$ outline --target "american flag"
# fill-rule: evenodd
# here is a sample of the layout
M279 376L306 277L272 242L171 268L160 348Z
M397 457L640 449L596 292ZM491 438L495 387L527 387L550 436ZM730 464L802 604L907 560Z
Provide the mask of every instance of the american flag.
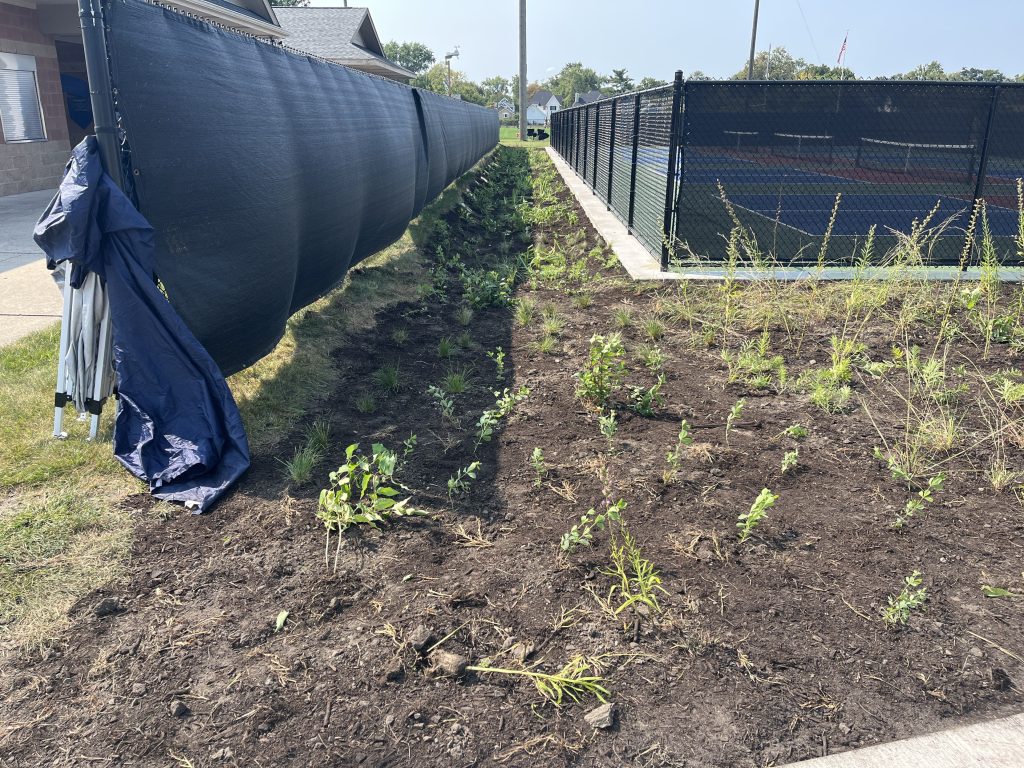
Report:
M845 36L838 55L837 60L837 65L840 65L847 48L848 32L846 36Z

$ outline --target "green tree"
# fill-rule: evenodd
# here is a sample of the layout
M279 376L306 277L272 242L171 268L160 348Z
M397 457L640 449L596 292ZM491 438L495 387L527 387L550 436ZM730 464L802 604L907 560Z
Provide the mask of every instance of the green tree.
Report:
M487 98L480 86L469 80L462 71L452 68L451 73L451 95L459 97L466 101L482 105L487 105ZM412 80L413 86L448 96L448 69L446 64L439 62L430 67L427 71Z
M1005 82L1010 81L1008 77L998 69L984 69L963 67L958 73L950 74L949 79L956 80L974 82Z
M545 88L557 96L561 101L564 108L569 107L574 100L577 93L584 93L601 88L605 78L601 77L595 70L584 66L579 62L570 62L544 84Z
M657 88L664 85L668 85L670 81L664 80L659 80L656 78L645 78L638 83L637 84L637 90L640 91L646 90L649 88Z
M689 74L687 79L691 80L702 81L707 81L713 79L709 75L705 74L702 70L696 70Z
M613 69L611 74L605 82L608 87L613 94L620 94L628 92L634 89L634 82L629 76L627 71L624 67L623 69Z
M435 63L435 57L433 53L426 45L416 42L403 42L389 41L384 46L384 54L387 59L418 75L423 74L431 64Z
M512 83L506 78L497 75L481 81L480 86L486 97L489 103L493 104L502 99L509 96L510 90ZM513 99L517 97L513 96Z
M941 65L938 61L933 61L927 64L920 65L905 73L895 75L892 79L903 80L947 80L948 76Z
M769 51L760 51L755 56L753 72L754 79L763 80L792 80L797 79L798 72L808 67L807 62L799 58L794 58L784 47L780 46ZM748 71L746 64L730 78L736 80L746 80Z
M814 65L812 64L804 67L797 72L796 79L801 80L854 80L857 78L851 69L844 67L834 67L823 64Z

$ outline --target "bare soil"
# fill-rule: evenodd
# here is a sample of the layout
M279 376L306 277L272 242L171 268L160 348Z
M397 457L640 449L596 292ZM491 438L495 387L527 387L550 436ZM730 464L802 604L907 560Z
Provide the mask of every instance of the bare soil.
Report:
M308 415L330 419L334 451L305 486L290 486L278 460L303 441L304 423L275 455L259 455L245 480L210 515L157 518L147 496L125 500L139 512L128 578L85 598L74 610L72 626L48 651L8 659L0 683L0 765L263 766L771 766L1024 710L1022 600L985 598L980 584L1023 585L1024 517L1011 490L997 494L977 470L987 457L974 455L953 470L938 499L900 531L888 525L909 496L870 455L879 438L863 409L830 416L796 393L763 395L728 385L719 349L700 349L685 326L667 324L664 404L652 418L639 415L618 395L619 428L610 451L592 410L573 395L592 333L609 333L613 308L628 306L638 320L655 312L675 287L639 291L596 261L589 266L589 308L557 288L520 284L516 295L555 305L564 323L553 355L537 351L540 319L518 328L509 307L475 309L470 344L439 360L438 341L463 333L454 316L462 301L459 283L379 315L375 331L348 340L338 354L347 364L322 412ZM430 517L404 519L380 530L348 531L336 573L324 561L325 531L315 516L319 489L349 442L399 444L416 433L418 446L398 476ZM608 531L597 534L594 546L563 555L558 540L587 508L602 503L602 461L641 551L661 572L661 609L608 617L592 594L608 594ZM446 675L437 667L441 650L500 666L555 671L578 653L593 658L619 714L614 727L597 731L583 720L597 700L552 706L527 679L480 673ZM497 388L522 386L531 391L491 442L474 451L473 427ZM922 571L929 599L905 627L889 628L879 611L914 569ZM472 369L471 390L455 397L462 430L446 427L425 388L455 367ZM501 245L458 210L447 217L453 242L474 242L466 264L487 264ZM823 327L795 349L773 336L793 375L828 358L832 328ZM397 362L404 386L394 395L377 394L378 411L365 415L355 408L356 393L372 388L372 372ZM780 498L748 543L738 543L735 522L765 486ZM672 484L662 480L683 417L699 443ZM780 433L796 421L808 428L797 471L780 473L782 455L798 445ZM469 492L448 502L446 480L475 459L483 465ZM862 337L875 358L888 354L888 335L879 327ZM538 488L529 457L539 445L551 470ZM743 395L748 402L738 425L725 436L726 414ZM655 376L631 359L629 384L651 385ZM485 353L499 345L507 352L503 379ZM1010 351L997 348L984 369L1008 368ZM643 342L639 321L622 332L629 350ZM587 251L601 243L577 209ZM408 329L407 342L392 341L395 328ZM1021 449L1011 447L1010 463L1021 467ZM289 611L283 629L274 631L279 612Z

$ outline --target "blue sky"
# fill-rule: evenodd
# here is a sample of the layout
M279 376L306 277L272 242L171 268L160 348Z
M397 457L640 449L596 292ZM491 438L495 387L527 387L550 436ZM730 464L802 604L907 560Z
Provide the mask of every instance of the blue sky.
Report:
M947 70L969 66L998 68L1009 74L1024 72L1024 49L1019 38L1024 26L1024 2L1018 0L777 0L761 0L758 48L783 45L793 54L814 62L834 64L844 35L849 30L847 64L861 77L904 71L937 58ZM528 0L530 80L543 80L568 61L579 60L605 74L624 66L635 79L647 75L670 79L675 69L702 70L713 76L726 76L741 68L748 51L753 0ZM414 40L426 43L439 55L458 43L462 57L453 63L476 80L495 74L510 76L517 70L517 0L353 0L350 5L368 4L382 39ZM311 0L317 6L341 5L340 0Z

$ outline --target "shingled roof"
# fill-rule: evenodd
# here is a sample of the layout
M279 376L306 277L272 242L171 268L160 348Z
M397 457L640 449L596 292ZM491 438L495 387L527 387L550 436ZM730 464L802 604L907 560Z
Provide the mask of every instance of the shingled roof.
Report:
M286 45L347 66L404 82L408 82L414 77L413 73L384 58L383 48L367 8L331 7L274 7L282 28L287 31Z

